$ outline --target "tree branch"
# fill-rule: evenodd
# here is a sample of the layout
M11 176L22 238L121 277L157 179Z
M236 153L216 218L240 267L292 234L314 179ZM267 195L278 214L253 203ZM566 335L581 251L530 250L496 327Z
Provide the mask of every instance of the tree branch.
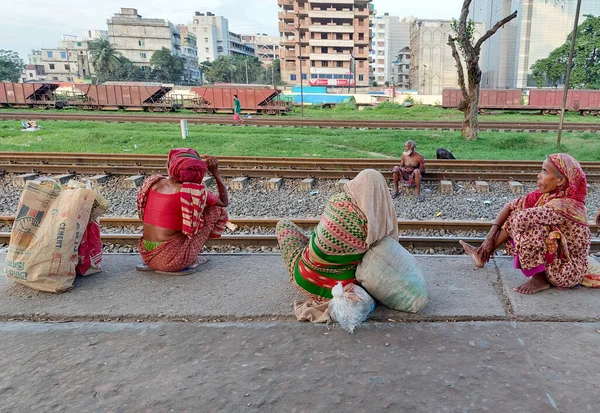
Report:
M514 11L511 15L507 16L501 20L496 23L493 27L478 40L475 45L474 48L477 54L479 54L480 49L483 43L489 38L493 35L504 25L517 17L517 11Z
M460 61L460 56L456 47L456 42L455 44L456 39L449 35L447 44L451 47L452 51L452 55L455 59L457 68L459 85L461 89L463 95L463 99L468 102L468 93L465 82L464 72L461 60Z

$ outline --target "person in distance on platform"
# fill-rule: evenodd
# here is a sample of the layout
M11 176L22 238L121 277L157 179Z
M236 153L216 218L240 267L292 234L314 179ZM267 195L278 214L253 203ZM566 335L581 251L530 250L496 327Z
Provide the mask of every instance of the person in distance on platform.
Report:
M422 200L421 193L421 180L422 176L425 172L424 158L420 153L416 152L417 145L414 140L410 140L405 143L400 165L394 167L392 171L394 180L394 193L392 196L393 200L399 196L399 182L404 186L416 188L416 195L418 200Z
M234 97L233 101L234 111L234 121L237 122L243 122L243 121L240 116L241 112L241 105L240 100L239 100L237 95L233 95Z
M228 218L225 208L228 204L228 194L219 173L218 162L215 158L207 155L202 157L193 149L182 148L170 150L168 158L168 176L154 175L145 180L137 198L138 214L144 225L143 235L137 244L144 263L136 268L140 270L157 271L163 273L175 273L181 275L194 272L196 266L207 261L204 257L197 257L208 238L220 238ZM211 172L216 182L219 196L209 192L202 182L207 170Z
M578 162L568 154L551 154L543 163L542 170L538 175L538 189L520 198L507 203L497 217L483 244L478 249L460 240L466 253L470 256L477 267L482 267L490 258L498 247L504 244L514 259L514 266L522 271L529 280L514 290L524 294L532 294L550 288L551 285L566 288L573 287L582 281L587 270L587 257L590 245L590 235L585 204L587 189L586 177Z
M355 274L357 266L363 256L373 244L387 236L398 238L397 217L385 179L381 173L372 169L365 169L344 186L344 191L331 197L327 203L318 225L309 238L290 220L279 220L276 229L277 237L283 258L293 281L301 292L317 302L325 302L332 298L331 290L339 281L344 285L355 283Z

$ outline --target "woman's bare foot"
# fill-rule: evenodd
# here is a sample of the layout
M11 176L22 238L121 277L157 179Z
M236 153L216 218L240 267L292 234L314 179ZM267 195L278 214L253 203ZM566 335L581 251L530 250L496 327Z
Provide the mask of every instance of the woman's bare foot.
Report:
M477 248L461 240L462 241L458 241L463 248L466 254L470 256L473 261L473 262L477 268L481 268L483 267L485 263L483 262L479 256Z
M209 262L209 258L201 255L200 254L197 258L195 263L196 265L197 266L205 264L208 262Z
M545 277L544 273L540 273L533 275L530 280L525 283L514 289L514 291L518 292L522 294L533 294L550 288L550 284Z

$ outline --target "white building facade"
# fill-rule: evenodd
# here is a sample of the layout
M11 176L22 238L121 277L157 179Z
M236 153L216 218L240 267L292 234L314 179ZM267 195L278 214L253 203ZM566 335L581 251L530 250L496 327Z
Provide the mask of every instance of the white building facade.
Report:
M373 19L372 24L371 67L374 76L373 80L380 85L386 84L390 84L394 82L394 63L397 59L399 52L403 49L410 46L410 24L406 19L400 20L400 18L395 16L390 16L386 13L382 16L377 16Z

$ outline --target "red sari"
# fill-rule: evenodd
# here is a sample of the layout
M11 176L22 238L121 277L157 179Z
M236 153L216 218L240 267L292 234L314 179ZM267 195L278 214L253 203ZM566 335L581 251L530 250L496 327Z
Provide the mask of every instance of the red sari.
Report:
M546 277L551 284L558 287L573 287L581 282L587 270L587 257L590 245L590 234L585 203L587 192L587 183L585 175L578 162L567 154L553 154L548 157L556 170L566 179L566 183L551 194L542 194L539 189L509 203L511 212L503 227L510 237L507 249L514 258L515 267L521 269L525 275L529 277L541 272L545 272Z
M223 207L206 205L208 191L201 182L207 169L205 162L200 159L196 151L189 149L176 149L169 152L169 175L175 179L183 183L180 193L182 214L182 235L164 242L148 252L141 237L138 242L139 251L145 264L159 271L174 272L179 271L193 264L204 245L209 238L220 238L229 216ZM158 182L166 177L159 175L155 175L146 179L137 196L138 215L143 222L144 219L145 207L150 189Z

